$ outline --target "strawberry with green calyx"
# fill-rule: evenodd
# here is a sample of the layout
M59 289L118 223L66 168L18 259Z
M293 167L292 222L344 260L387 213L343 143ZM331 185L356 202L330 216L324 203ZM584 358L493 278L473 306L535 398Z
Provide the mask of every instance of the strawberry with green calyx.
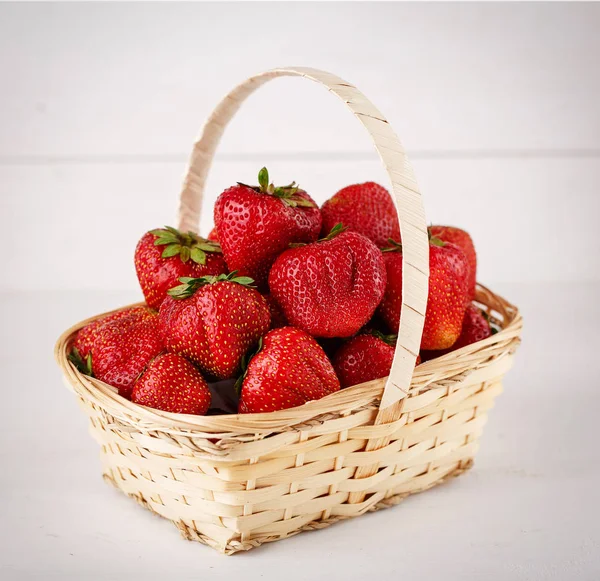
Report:
M400 234L398 216L393 199L385 188L373 182L366 182L345 187L324 203L321 209L323 223L321 234L326 236L336 224L342 223L351 230L358 232L369 238L379 247L384 247L389 238L400 239Z
M169 412L200 415L206 414L211 402L211 393L205 380L199 371L188 361L179 355L171 353L166 353L156 357L150 362L133 387L131 400L135 403Z
M497 331L491 327L488 314L471 303L467 308L462 323L462 329L460 335L456 341L450 348L437 351L423 351L423 360L429 360L472 344L487 338Z
M270 312L265 298L251 286L253 282L252 278L240 276L235 271L227 275L209 276L197 278L180 278L182 284L170 290L159 312L162 336L167 350L184 356L197 365L204 372L218 379L227 379L235 377L239 371L242 358L268 330L270 325Z
M136 379L152 359L164 350L160 332L158 315L145 307L137 307L112 314L105 318L93 322L79 331L69 358L81 371L117 388L123 397L129 398Z
M449 242L455 244L461 248L465 254L470 270L468 278L468 284L469 298L475 299L476 287L477 257L474 245L471 236L465 231L459 228L448 226L432 225L429 229L429 234L445 242Z
M293 183L283 187L277 187L269 183L269 176L265 167L259 171L259 186L251 186L239 183L225 190L216 201L214 209L215 225L226 262L230 270L235 270L254 279L259 289L265 291L268 272L276 257L293 242L311 242L317 239L321 228L321 216L319 208L306 192Z
M284 312L290 324L303 330L316 337L349 337L359 331L371 318L384 293L386 284L385 266L381 252L372 241L357 232L347 231L338 224L325 239L306 245L295 244L277 258L269 274L269 285L271 293Z
M269 331L263 339L262 349L250 359L245 375L242 379L238 413L251 413L270 412L298 406L312 400L319 399L340 389L339 381L329 360L315 339L303 331L293 327L285 327Z
M464 252L455 244L442 242L438 237L431 236L429 242L429 265L430 271L428 297L421 347L426 350L446 349L454 344L460 335L465 311L469 303L468 286L469 266ZM387 284L384 297L377 311L392 332L398 332L402 299L402 245L394 241L390 241L390 246L383 251L383 255L387 274Z
M137 275L148 306L154 309L158 309L165 297L168 290L176 284L181 277L200 277L206 275L216 275L227 272L227 266L223 257L220 246L217 242L205 239L192 232L184 233L168 226L163 229L157 229L146 233L139 242L136 248L134 258Z

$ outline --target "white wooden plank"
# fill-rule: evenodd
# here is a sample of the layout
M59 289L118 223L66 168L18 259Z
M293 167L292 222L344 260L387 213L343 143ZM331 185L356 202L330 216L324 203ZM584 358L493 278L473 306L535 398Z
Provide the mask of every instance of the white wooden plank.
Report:
M133 289L137 286L131 258L136 242L145 230L173 222L183 164L152 164L104 164L52 166L0 166L0 213L3 223L4 252L0 289L41 288ZM472 232L480 258L480 280L485 283L523 281L600 280L600 268L597 220L600 210L600 166L596 160L501 160L468 161L420 160L415 164L429 222L457 224ZM297 179L320 203L345 184L371 179L386 183L382 167L374 152L371 161L264 160L275 180L285 182ZM238 180L253 183L261 163L253 162L217 162L209 178L202 230L206 235L212 224L212 205L218 193Z
M381 109L411 151L472 151L518 149L600 149L600 68L594 55L600 54L600 6L596 4L545 4L311 3L67 4L0 4L0 156L70 156L186 153L204 118L226 91L250 74L279 65L296 64L315 66L334 72L356 84ZM368 148L357 124L352 124L340 104L319 87L298 79L284 79L264 88L248 102L225 137L224 152L362 151Z

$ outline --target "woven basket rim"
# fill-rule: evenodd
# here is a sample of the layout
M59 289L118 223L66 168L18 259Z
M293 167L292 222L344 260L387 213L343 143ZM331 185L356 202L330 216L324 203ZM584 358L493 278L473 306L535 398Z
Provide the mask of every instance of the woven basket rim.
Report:
M332 413L360 407L381 398L387 377L343 389L318 400L314 400L297 407L279 411L248 414L228 414L201 416L166 412L134 403L120 396L115 388L101 381L82 374L67 358L68 350L77 331L87 324L114 311L146 304L142 302L99 314L79 322L64 332L57 341L55 347L55 357L64 374L70 388L81 396L93 401L123 423L149 430L158 430L169 433L203 433L209 436L231 432L242 433L253 433L265 431L280 431ZM427 390L428 386L433 383L437 385L445 379L456 382L458 376L463 377L473 371L469 364L470 357L488 347L504 342L509 343L520 336L522 320L518 308L479 283L476 301L498 313L501 330L488 338L423 363L415 369L409 395Z

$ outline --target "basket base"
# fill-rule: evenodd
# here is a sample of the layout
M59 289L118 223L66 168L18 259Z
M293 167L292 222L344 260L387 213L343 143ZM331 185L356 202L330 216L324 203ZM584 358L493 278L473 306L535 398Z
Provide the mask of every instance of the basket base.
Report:
M194 528L181 521L177 522L171 521L179 530L184 539L201 543L211 547L226 555L230 555L259 547L263 544L291 537L302 532L322 529L338 522L355 518L354 516L337 516L310 522L285 536L274 536L242 541L238 540L230 540L224 547ZM373 512L397 505L407 497L430 489L460 475L470 469L474 463L473 457L459 461L455 468L439 479L418 490L391 496L382 500L368 508L365 512ZM165 518L154 510L150 504L140 495L127 492L119 486L119 479L110 474L104 473L103 479L134 500L143 507L157 516Z

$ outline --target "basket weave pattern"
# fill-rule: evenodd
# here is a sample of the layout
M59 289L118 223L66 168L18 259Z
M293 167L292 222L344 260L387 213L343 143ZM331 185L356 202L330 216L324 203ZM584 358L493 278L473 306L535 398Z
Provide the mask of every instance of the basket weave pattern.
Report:
M477 300L502 330L489 338L413 368L419 346L427 294L428 243L418 188L400 145L381 114L356 89L335 76L308 69L281 69L253 77L235 89L215 110L195 148L182 195L180 227L188 231L197 229L205 178L223 129L248 94L270 78L286 75L303 76L319 82L344 99L371 134L390 176L398 206L402 232L405 288L398 345L390 377L355 386L296 408L265 414L198 416L172 414L137 405L120 397L115 388L79 373L66 357L76 332L91 320L84 321L64 333L56 345L56 357L90 421L91 433L100 445L104 477L147 508L174 522L186 538L200 541L228 554L254 547L398 503L408 495L429 488L470 468L487 414L501 390L501 379L510 366L520 337L522 321L516 308L484 287L478 286Z

